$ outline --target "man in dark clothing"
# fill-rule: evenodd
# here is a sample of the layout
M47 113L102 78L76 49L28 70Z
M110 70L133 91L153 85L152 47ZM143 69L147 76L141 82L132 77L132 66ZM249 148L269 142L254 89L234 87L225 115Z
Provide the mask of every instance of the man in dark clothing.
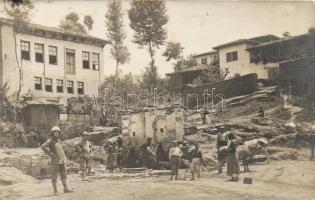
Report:
M137 166L137 156L138 146L139 144L138 137L136 137L135 132L133 132L133 136L129 138L128 149L126 163L127 167L128 167L132 168Z
M221 158L220 149L222 147L226 145L227 145L227 143L224 139L223 137L224 127L220 127L219 129L219 133L217 135L217 143L216 145L218 153L218 172L219 174L222 173L223 162L223 158Z
M195 146L194 150L192 152L192 158L190 166L190 171L192 175L192 179L190 180L194 180L195 178L195 173L199 174L198 175L198 181L200 177L200 167L202 163L202 154L199 148L199 144L196 143Z
M264 110L262 106L260 106L258 112L258 117L259 117L263 118L264 116Z
M205 107L201 113L201 115L203 122L203 124L206 124L207 114L208 116L209 112Z
M56 126L51 129L52 139L47 140L41 147L43 151L51 157L52 175L52 183L54 191L55 196L58 192L57 187L57 180L58 174L60 174L61 180L64 187L64 193L66 193L73 192L68 188L67 183L67 168L66 166L67 160L66 156L59 139L60 137L61 131L59 127Z
M310 160L313 161L314 160L314 156L315 144L315 134L314 129L310 137L311 151L311 155Z
M117 147L116 151L117 157L117 167L121 168L123 165L124 164L123 161L124 160L123 157L124 153L123 155L123 142L121 137L118 137L117 140Z
M233 133L230 133L227 137L228 141L227 154L227 175L231 176L232 177L231 181L233 181L237 182L238 180L238 176L240 172L239 165L239 161L238 154L236 150L237 148L237 144L235 136Z

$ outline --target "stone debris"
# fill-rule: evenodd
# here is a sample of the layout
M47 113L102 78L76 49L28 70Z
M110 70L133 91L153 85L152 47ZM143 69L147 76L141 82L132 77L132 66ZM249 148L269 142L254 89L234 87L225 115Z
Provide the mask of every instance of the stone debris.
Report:
M6 122L0 122L0 146L3 147L14 148L18 147L22 147L24 143L23 139L24 131L24 130L21 124Z
M11 185L19 183L29 183L35 181L35 179L30 176L25 174L21 171L15 168L16 167L4 166L0 166L0 187L3 186Z
M28 175L38 178L47 178L50 169L49 165L50 163L50 159L45 155L44 154L40 148L35 148L37 149L12 149L0 150L0 163L13 167L19 170L25 174Z

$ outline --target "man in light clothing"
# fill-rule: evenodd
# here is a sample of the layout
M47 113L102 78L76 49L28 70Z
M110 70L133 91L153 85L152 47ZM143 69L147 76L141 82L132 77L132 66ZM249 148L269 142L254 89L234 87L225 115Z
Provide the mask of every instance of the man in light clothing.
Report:
M66 156L59 139L60 137L61 131L59 127L56 126L52 128L51 132L52 138L48 140L43 144L41 146L42 150L51 157L52 177L52 183L54 191L55 196L58 192L57 187L57 180L58 174L60 174L62 185L63 183L64 189L64 193L66 193L73 192L68 188L67 183L67 168L66 166L67 160Z
M173 180L174 174L175 176L175 180L177 180L178 176L178 170L180 166L180 160L183 154L180 148L179 149L178 142L176 141L174 141L172 142L174 146L170 149L169 153L169 157L171 168L171 176L170 180Z

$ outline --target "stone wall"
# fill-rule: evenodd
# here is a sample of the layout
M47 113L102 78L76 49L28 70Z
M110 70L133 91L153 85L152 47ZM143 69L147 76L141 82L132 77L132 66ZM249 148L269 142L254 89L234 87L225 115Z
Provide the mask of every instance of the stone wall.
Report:
M213 93L213 103L219 102L223 99L241 95L249 94L255 92L257 89L257 74L249 74L235 78L208 84L198 85L186 85L185 89L183 93L183 99L184 105L190 108L197 106L197 99L198 101L198 105L202 105L206 102L212 103L212 91ZM204 97L208 94L208 98Z

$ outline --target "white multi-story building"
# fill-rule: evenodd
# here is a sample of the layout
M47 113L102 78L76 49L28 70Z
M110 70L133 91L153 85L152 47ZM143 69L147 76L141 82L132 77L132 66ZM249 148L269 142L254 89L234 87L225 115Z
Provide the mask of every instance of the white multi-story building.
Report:
M223 44L212 48L218 51L219 57L219 64L222 69L228 68L230 72L228 76L231 78L237 75L244 75L252 73L256 73L259 80L260 79L270 79L270 71L272 71L279 66L276 64L259 64L251 63L250 54L248 48L264 43L272 41L278 40L279 38L273 35L267 35L248 39L241 39Z
M104 71L103 64L103 49L107 41L86 34L78 33L72 33L56 28L28 23L21 27L15 28L13 20L0 18L0 84L8 84L9 88L8 95L12 97L21 96L31 94L36 97L65 99L81 95L97 95L99 85L103 78Z
M195 55L194 56L194 57L199 65L215 65L219 64L219 59L218 52L214 51L210 51L210 52L203 53Z

